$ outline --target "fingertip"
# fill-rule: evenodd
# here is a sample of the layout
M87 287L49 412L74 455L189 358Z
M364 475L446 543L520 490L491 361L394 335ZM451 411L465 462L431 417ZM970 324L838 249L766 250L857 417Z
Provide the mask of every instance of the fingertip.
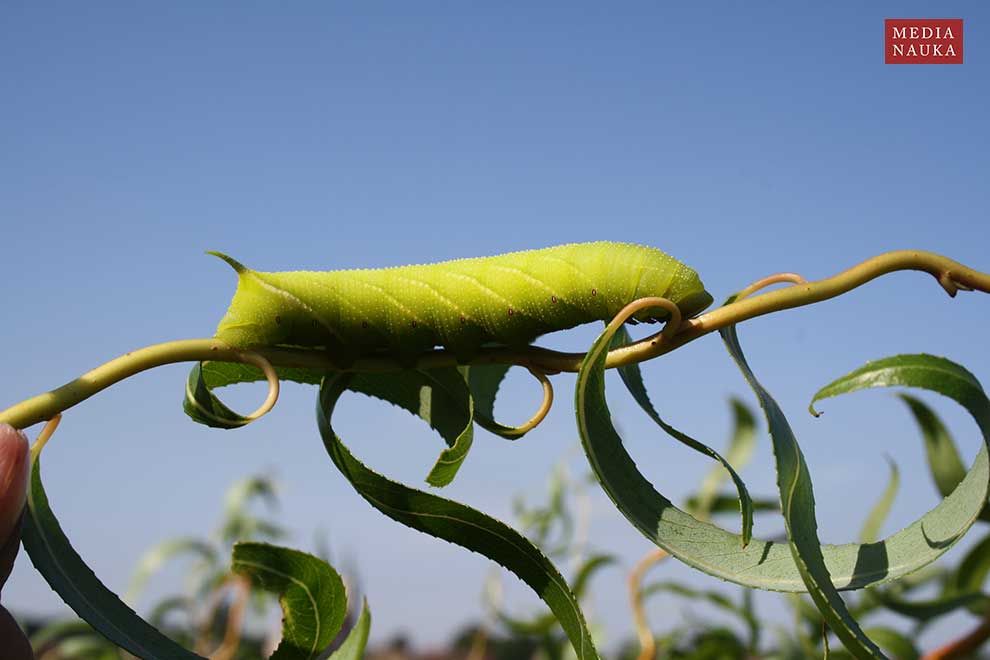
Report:
M35 658L30 644L26 636L6 609L0 606L0 645L3 651L2 657L9 660L31 660Z
M17 521L25 503L30 465L29 460L29 444L24 434L7 424L0 424L0 543L6 538Z
M27 439L23 432L4 422L0 422L0 440L4 440L7 438L18 438L27 444Z

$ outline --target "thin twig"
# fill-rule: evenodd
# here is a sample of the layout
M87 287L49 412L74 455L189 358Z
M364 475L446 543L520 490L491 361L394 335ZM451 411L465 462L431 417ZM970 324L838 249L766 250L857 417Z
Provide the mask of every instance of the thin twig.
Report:
M250 582L245 576L231 576L229 583L233 588L233 600L228 610L224 637L220 645L210 656L210 660L231 660L240 643L243 624L246 607L251 594Z
M945 257L924 251L897 251L876 256L835 276L757 295L714 310L683 322L671 341L661 340L659 333L629 345L610 351L606 363L608 369L648 360L671 351L713 331L766 314L823 301L850 291L884 274L902 270L929 272L952 297L960 290L977 290L990 293L990 274L982 273ZM0 421L22 429L48 419L127 377L151 368L177 362L204 361L246 362L244 353L214 339L196 339L170 342L146 347L117 358L52 391L29 399L0 412ZM484 348L472 362L479 364L513 364L536 368L546 373L579 371L584 353L565 353L534 346L523 348ZM283 348L259 348L252 351L276 366L309 368L327 371L340 370L325 351ZM361 372L390 372L409 367L390 356L359 357L347 370ZM426 369L457 365L456 357L447 350L433 350L425 353L416 360L415 368Z
M643 580L648 570L669 555L663 550L658 548L646 554L636 565L628 576L628 585L634 625L641 649L636 660L654 660L656 653L656 642L645 613L642 594Z

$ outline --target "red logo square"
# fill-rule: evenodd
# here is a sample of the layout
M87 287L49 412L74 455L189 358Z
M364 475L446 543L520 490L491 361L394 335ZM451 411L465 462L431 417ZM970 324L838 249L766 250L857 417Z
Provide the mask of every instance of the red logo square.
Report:
M963 19L885 19L885 64L963 64Z

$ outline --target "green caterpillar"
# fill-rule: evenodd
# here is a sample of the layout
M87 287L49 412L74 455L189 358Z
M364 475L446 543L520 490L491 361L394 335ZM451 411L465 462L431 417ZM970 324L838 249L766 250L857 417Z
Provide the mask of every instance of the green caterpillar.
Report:
M646 296L663 296L675 302L686 317L698 313L713 302L695 271L657 249L624 243L601 242L565 245L484 258L461 259L433 264L387 268L317 272L256 272L225 255L215 252L238 272L238 286L229 309L217 328L216 337L236 348L285 346L327 349L334 360L345 365L360 355L383 354L405 359L440 345L452 351L460 361L468 361L483 345L525 346L542 334L597 320L609 320L628 302ZM641 311L636 321L663 321L669 313L661 309Z

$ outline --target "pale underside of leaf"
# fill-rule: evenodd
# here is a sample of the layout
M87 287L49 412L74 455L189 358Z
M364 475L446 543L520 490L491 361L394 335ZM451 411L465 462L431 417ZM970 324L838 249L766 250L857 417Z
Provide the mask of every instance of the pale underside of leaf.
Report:
M774 591L803 592L806 587L787 544L755 539L744 549L738 535L697 519L678 508L664 496L640 473L610 421L604 394L604 357L611 337L605 332L592 346L579 373L576 400L579 433L590 463L604 489L619 509L645 536L682 561L711 575L746 586ZM922 518L884 540L873 544L822 545L822 554L832 582L837 589L857 589L894 580L931 563L955 543L973 522L975 502L985 493L990 472L984 446L958 488Z

